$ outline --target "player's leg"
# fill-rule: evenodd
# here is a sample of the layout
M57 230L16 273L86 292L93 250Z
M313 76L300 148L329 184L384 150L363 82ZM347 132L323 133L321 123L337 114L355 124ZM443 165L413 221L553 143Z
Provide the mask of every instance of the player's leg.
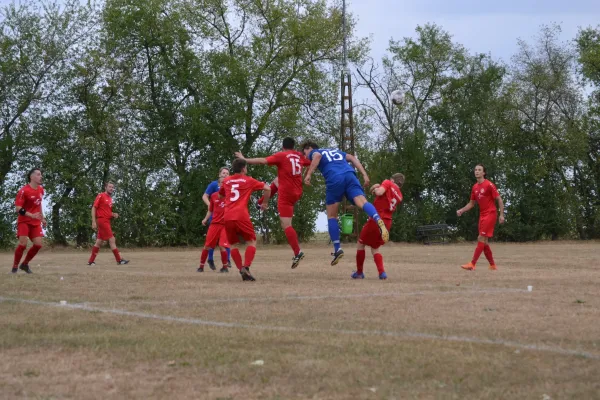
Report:
M479 234L485 237L485 243L483 251L485 256L489 263L489 270L497 270L497 267L495 263L491 249L489 245L489 238L493 237L494 230L496 222L496 215L494 214L485 217L483 223L483 230Z
M492 237L496 218L494 214L492 217L484 216L480 217L478 226L479 232L477 245L474 251L473 257L470 263L460 266L464 269L473 271L476 267L476 263L487 245L489 249L488 241L488 237ZM496 266L493 264L493 257L490 262L490 264ZM491 248L490 250L490 256L491 254Z
M294 210L294 204L300 199L296 198L288 198L280 195L278 199L278 209L280 217L280 222L286 236L288 242L293 251L294 255L291 268L294 269L298 266L300 262L304 257L304 253L301 251L298 238L297 233L293 227L292 222Z
M88 260L88 266L94 266L95 264L95 259L97 256L103 243L103 240L97 237L96 241L92 249L90 257Z
M13 265L11 272L15 274L18 270L19 265L23 255L27 247L27 243L29 235L29 229L27 223L19 223L17 227L18 244L16 248L15 248Z
M473 254L472 261L467 264L461 266L462 269L473 271L476 269L476 264L480 256L484 250L485 246L487 242L487 238L483 236L479 235L478 238L477 244Z
M383 280L387 279L387 275L384 268L383 257L379 250L379 247L372 247L371 250L378 272L379 276L379 279Z
M358 179L355 174L345 174L346 184L346 196L348 199L352 199L352 202L361 209L366 212L368 216L374 220L377 224L380 232L380 235L384 243L389 241L389 232L384 222L380 217L372 203L368 202Z
M237 221L225 221L225 227L227 240L231 247L231 256L238 270L240 270L244 267L242 257L239 250L239 239L237 233Z
M365 245L361 242L360 238L357 244L356 262L357 268L357 270L350 276L354 279L364 279L364 275L363 270L365 259ZM366 227L363 227L363 231L364 229ZM361 232L361 237L362 235L362 230Z
M271 189L270 198L272 199L278 192L279 183L278 182L278 177L276 177L270 185L270 191ZM262 196L257 202L259 209L262 204L264 200L264 196Z
M255 233L254 228L250 219L245 221L238 221L238 232L243 238L246 242L246 249L245 251L243 267L240 271L243 280L251 281L255 281L255 279L250 272L250 268L254 259L256 252L256 237Z
M31 273L31 269L29 268L29 264L39 251L42 247L43 243L42 242L43 233L41 227L42 226L30 226L30 239L33 243L33 246L29 250L26 255L20 267L20 268L28 273Z
M130 260L127 260L123 259L121 254L117 247L116 243L116 239L113 234L113 236L112 237L108 239L109 245L117 262L117 264L122 265L128 264Z
M221 257L222 267L219 272L223 273L227 273L230 266L229 257L229 251L230 245L228 241L224 225L222 225L220 230L219 241L219 249Z
M328 220L328 229L330 237L334 247L334 252L332 253L333 259L331 262L332 266L338 264L342 257L343 257L344 253L341 247L340 234L340 229L338 219L339 205L339 201L334 203L326 205L326 209Z

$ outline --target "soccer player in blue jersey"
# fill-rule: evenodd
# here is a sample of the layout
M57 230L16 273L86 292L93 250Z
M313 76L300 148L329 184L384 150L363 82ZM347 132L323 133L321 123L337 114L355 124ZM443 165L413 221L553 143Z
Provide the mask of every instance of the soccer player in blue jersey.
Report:
M307 158L312 161L305 177L305 184L310 186L311 174L318 168L324 177L326 185L326 208L328 220L328 229L334 248L333 259L330 265L336 265L343 256L340 240L340 230L338 222L338 214L339 204L345 196L351 203L365 211L378 225L383 242L386 243L389 239L389 233L384 222L378 214L373 204L368 202L362 187L356 175L355 168L362 174L365 186L370 184L369 178L363 166L356 157L337 149L320 149L316 143L310 141L303 144L302 149Z
M202 197L203 202L209 207L210 205L210 198L213 193L219 192L219 180L220 178L222 180L229 176L229 169L226 167L221 167L219 171L219 179L215 180L210 183L206 189L204 194ZM210 249L209 252L207 261L209 266L212 270L217 270L214 261L214 249ZM226 248L228 259L230 261L230 248ZM209 225L212 220L212 215L208 221Z

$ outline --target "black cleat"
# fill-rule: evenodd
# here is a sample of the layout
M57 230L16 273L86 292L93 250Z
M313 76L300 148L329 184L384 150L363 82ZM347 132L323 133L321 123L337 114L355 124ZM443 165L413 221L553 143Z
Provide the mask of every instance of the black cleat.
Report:
M334 253L331 253L332 257L333 255L333 259L331 262L331 266L333 266L337 264L344 255L344 253L342 249L340 248L339 250Z
M87 265L90 266L94 266L97 264L94 262L88 262Z
M11 272L11 273L16 274L18 271L18 267L12 267Z
M30 268L28 264L21 264L19 268L20 269L24 271L28 274L32 274L32 270Z
M197 272L204 272L204 268L203 267L199 267L197 270Z
M293 269L297 268L300 262L305 256L303 252L301 250L298 254L293 257L293 262L291 268Z
M252 276L250 272L249 267L243 267L240 271L240 273L242 276L243 281L255 281L256 279Z
M118 265L125 265L129 263L129 260L121 259L121 261L116 264Z
M208 261L207 259L207 262L211 270L215 271L216 270L216 266L215 265L214 260L209 259Z
M227 273L229 272L228 268L224 266L225 267L223 267L218 271L221 273Z

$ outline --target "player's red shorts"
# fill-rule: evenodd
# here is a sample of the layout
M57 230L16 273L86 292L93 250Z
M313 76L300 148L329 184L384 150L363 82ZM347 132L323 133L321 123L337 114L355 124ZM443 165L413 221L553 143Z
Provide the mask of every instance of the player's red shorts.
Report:
M17 237L26 236L32 240L35 238L44 236L43 233L42 228L40 224L35 225L26 223L18 223L17 230Z
M279 216L286 218L292 218L294 213L294 207L296 203L300 200L301 194L282 194L280 191L277 204L278 208Z
M209 248L214 249L217 245L222 248L229 248L229 244L227 238L225 227L225 225L220 223L212 223L209 227L205 243L205 247Z
M240 242L239 235L246 241L255 241L256 237L253 226L252 222L248 219L249 220L225 221L225 228L227 240L231 246L232 245Z
M497 216L495 212L487 215L480 215L479 222L479 235L490 238L493 237L494 230L496 223Z
M369 219L362 229L359 236L359 243L370 247L376 249L383 245L384 245L379 228L377 224L373 219L369 218ZM391 229L392 221L388 219L384 219L385 226L387 227L388 231Z
M106 241L114 237L111 227L110 219L102 218L101 219L97 219L97 225L98 229L97 234L97 239L101 240Z

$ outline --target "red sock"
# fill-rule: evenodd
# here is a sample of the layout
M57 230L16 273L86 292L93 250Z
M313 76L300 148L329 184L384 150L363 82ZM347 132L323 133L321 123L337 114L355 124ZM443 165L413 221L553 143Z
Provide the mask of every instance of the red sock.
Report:
M374 260L379 274L385 272L384 267L383 260L383 256L379 253L375 254L374 255Z
M203 249L201 253L200 262L200 268L203 268L205 264L208 257L208 251L207 249Z
M366 255L366 253L364 249L362 250L357 250L356 256L357 270L358 273L362 273L363 272L363 268Z
M495 265L495 264L490 246L487 244L485 244L484 251L485 256L491 265Z
M243 263L241 255L238 248L235 248L231 249L231 257L234 261L235 264L239 271L240 270L241 270L243 266Z
M25 250L26 250L26 246L18 245L16 249L15 248L14 259L13 268L14 268L18 267L21 259Z
M112 251L117 262L118 263L120 263L121 259L121 257L118 249L116 248L112 250Z
M271 183L270 186L271 193L270 194L270 198L272 198L277 194L278 190L278 186L277 186L273 183ZM264 196L263 196L258 200L258 204L261 206L264 200Z
M244 261L245 259L245 265L246 267L250 267L252 263L256 253L256 247L252 246L248 246L246 249L245 254Z
M484 249L485 243L483 242L478 242L476 249L475 249L472 261L473 266L474 265L476 265L477 261L479 258Z
M294 229L292 226L289 227L284 230L287 240L291 247L294 253L294 255L296 255L300 252L300 248L296 231Z
M24 264L28 264L35 256L42 247L42 246L34 244L29 250L26 255L25 259L23 262Z
M228 264L228 259L227 252L225 251L221 251L220 254L221 254L221 258L223 266L224 267L226 267Z
M93 246L92 251L92 253L88 261L88 263L90 263L94 262L96 257L100 250L100 248L96 246Z

